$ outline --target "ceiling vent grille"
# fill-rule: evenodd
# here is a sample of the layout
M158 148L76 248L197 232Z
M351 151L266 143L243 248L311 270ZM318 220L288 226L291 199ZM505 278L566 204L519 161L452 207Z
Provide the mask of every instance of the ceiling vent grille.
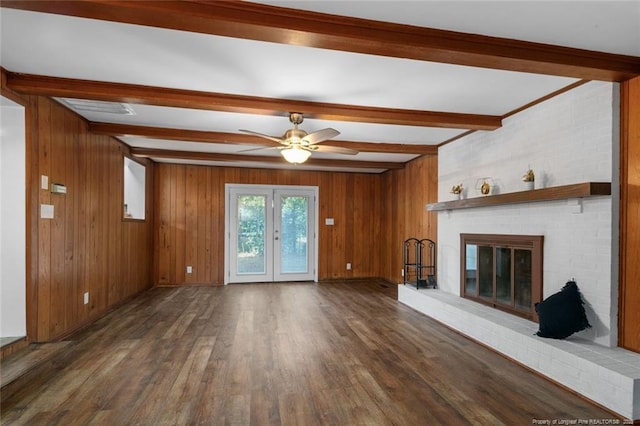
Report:
M135 112L129 104L113 102L100 101L68 98L57 98L57 100L66 106L77 112L83 112L104 113L122 115L135 115Z

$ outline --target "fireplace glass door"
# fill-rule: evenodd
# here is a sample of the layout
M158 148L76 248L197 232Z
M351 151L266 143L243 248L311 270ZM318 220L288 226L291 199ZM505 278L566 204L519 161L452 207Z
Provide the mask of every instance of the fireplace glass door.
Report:
M461 239L462 269L461 290L462 296L476 301L532 319L536 319L534 305L542 299L542 236L507 236L463 234Z
M530 250L514 249L514 260L513 264L514 268L514 304L517 309L529 309L532 305L532 254Z

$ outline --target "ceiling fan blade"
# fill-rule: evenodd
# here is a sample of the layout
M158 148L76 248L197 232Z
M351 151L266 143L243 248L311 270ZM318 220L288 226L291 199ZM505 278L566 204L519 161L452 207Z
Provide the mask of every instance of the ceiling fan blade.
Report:
M258 148L254 148L243 150L237 151L237 153L243 153L255 151L274 150L279 150L285 148L283 147L260 147Z
M302 140L307 142L311 145L316 144L335 137L341 133L333 128L326 128L315 132L311 133L305 136Z
M239 131L248 134L257 136L271 140L277 142L281 144L286 145L285 141L280 138L271 136L256 132L248 130L243 129L239 129Z
M334 146L326 145L314 145L314 146L306 148L315 152L336 153L340 154L355 155L359 153L359 151L348 148Z

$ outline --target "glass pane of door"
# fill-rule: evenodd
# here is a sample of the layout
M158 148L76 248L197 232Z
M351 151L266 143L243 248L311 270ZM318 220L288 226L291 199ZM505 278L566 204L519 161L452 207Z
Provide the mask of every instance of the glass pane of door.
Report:
M226 189L227 205L225 209L226 224L225 259L225 283L269 282L278 281L312 281L317 279L316 262L316 206L317 190L312 187L272 187L265 185L237 185L227 184Z
M281 208L280 247L281 252L280 259L280 272L285 273L308 273L308 207L309 201L307 196L281 196Z
M266 211L266 197L263 195L239 195L237 201L237 250L236 254L237 258L237 274L262 274L266 273L265 249Z
M266 282L273 281L273 264L272 260L273 242L273 191L268 188L256 188L246 186L230 189L228 194L229 206L226 214L228 218L228 251L229 257L227 282Z
M275 209L274 244L274 281L309 281L315 278L314 232L315 228L315 193L313 189L278 189L274 191Z

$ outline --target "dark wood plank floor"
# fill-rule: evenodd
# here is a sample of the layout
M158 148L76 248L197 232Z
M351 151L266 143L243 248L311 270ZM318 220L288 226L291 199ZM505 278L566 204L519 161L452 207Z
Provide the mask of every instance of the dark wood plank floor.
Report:
M137 424L339 425L360 424L382 425L483 424L531 425L534 419L610 419L612 415L396 302L396 286L371 281L311 284L245 284L222 287L154 288L74 336L47 370L9 397L1 406L1 424L97 424L114 425Z

